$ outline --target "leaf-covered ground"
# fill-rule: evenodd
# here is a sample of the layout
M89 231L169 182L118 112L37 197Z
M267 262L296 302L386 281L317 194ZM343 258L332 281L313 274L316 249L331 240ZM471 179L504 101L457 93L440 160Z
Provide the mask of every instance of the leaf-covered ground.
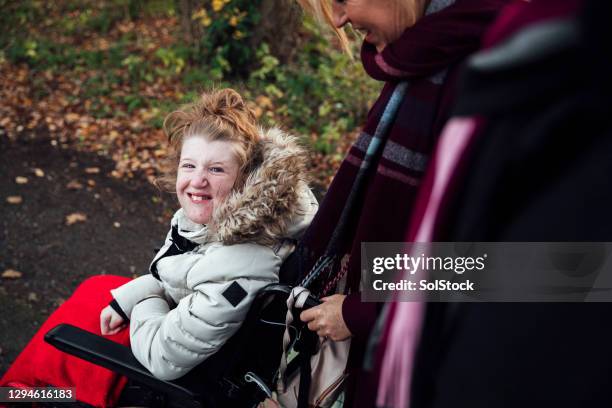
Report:
M5 138L0 138L0 249L0 366L0 374L4 372L47 316L87 277L99 274L114 274L130 276L146 271L155 247L160 245L165 236L169 216L175 207L174 197L160 194L141 174L128 181L120 180L108 175L115 163L106 158L53 145L47 136L27 138L11 143Z

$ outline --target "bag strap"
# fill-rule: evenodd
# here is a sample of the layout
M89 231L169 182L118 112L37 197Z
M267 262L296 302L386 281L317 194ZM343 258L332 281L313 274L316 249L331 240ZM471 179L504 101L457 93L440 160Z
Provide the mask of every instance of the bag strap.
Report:
M303 287L298 286L293 288L286 301L287 309L285 324L285 330L283 336L283 352L279 368L278 387L281 392L285 392L286 388L286 373L288 365L287 356L291 341L290 331L289 329L294 320L293 312L294 308L301 309L308 298L310 291Z
M382 114L374 134L370 141L363 160L358 171L336 226L324 253L317 261L311 270L302 281L300 286L305 287L310 287L319 277L323 271L328 270L328 273L332 273L333 265L336 260L338 247L345 235L348 227L351 214L358 204L366 179L370 172L373 163L376 162L382 151L388 137L388 131L395 118L404 97L408 88L408 82L404 81L397 84Z
M300 367L300 379L298 393L297 403L297 408L308 408L309 406L310 387L312 380L311 366L310 357L309 353L301 353L300 358L301 358Z
M318 337L312 336L310 331L302 329L299 353L296 357L300 372L300 376L297 400L297 408L308 408L311 379L311 357L316 351L316 341ZM283 335L283 351L279 368L278 382L277 387L280 392L286 392L287 371L288 365L287 357L289 348L291 343L291 338L289 329L294 320L293 309L303 309L303 308L310 294L308 289L301 287L294 287L289 295L286 303L287 309L285 324L285 331ZM303 336L309 336L305 339Z

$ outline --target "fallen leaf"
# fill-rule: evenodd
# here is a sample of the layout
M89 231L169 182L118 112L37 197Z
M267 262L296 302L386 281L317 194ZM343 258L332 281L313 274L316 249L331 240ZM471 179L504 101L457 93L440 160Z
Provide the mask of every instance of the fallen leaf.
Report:
M70 225L74 224L78 222L84 222L87 220L87 216L85 214L77 212L78 213L73 213L66 216L66 225Z
M67 113L64 117L66 121L67 122L69 123L76 122L80 117L81 116L75 113Z
M264 109L269 108L273 106L272 100L266 96L261 95L256 98L256 103Z
M113 225L115 228L120 228L121 224L118 222L114 222Z
M87 183L90 187L94 187L96 184L96 182L94 180L90 179L89 180L88 178Z
M34 292L30 292L28 296L28 300L31 302L38 302L39 299L37 294Z
M45 174L43 170L39 168L35 168L34 170L34 174L38 177L44 177L45 175Z
M88 174L96 174L100 173L100 169L97 167L89 167L85 169L85 172Z
M257 106L253 108L253 112L256 118L260 118L263 114L264 113L263 109L258 106Z
M1 277L5 279L18 279L22 277L22 273L13 269L7 269L2 273Z
M83 186L80 182L76 180L71 180L66 186L66 188L73 190L78 190L83 188Z
M28 183L28 177L18 176L15 178L15 182L18 184L24 184Z
M21 204L23 200L21 196L8 196L6 199L6 201L10 204Z

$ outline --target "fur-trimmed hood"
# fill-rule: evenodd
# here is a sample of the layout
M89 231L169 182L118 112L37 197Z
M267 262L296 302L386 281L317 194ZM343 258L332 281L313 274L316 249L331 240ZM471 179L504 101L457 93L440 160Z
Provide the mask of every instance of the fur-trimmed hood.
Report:
M273 245L281 239L287 237L294 237L301 233L310 223L318 208L318 204L307 183L306 176L306 152L297 142L296 138L277 128L272 128L266 131L261 131L262 138L255 150L256 160L243 188L230 194L220 207L215 208L212 221L206 227L188 222L181 209L176 213L172 225L179 225L179 229L184 237L198 243L217 241L227 245L249 242L253 242L265 245Z

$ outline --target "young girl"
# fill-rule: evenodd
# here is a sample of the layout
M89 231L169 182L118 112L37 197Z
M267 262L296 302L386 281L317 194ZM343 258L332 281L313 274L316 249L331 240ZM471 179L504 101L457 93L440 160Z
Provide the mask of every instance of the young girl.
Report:
M317 203L305 181L305 154L293 138L276 129L265 131L258 129L254 115L235 91L227 89L203 94L198 101L167 116L165 125L172 151L168 159L173 170L160 180L163 187L174 186L181 207L173 216L164 246L160 249L150 265L150 273L121 285L126 279L118 277L94 277L82 284L71 298L53 314L0 381L0 385L75 386L78 400L96 405L109 405L114 403L125 383L108 371L64 354L43 343L42 335L59 322L70 322L125 344L130 343L135 357L158 378L168 380L179 378L217 351L240 327L257 292L268 284L277 281L280 265L292 249L289 238L296 238L309 223L317 208ZM98 309L94 320L86 311Z

